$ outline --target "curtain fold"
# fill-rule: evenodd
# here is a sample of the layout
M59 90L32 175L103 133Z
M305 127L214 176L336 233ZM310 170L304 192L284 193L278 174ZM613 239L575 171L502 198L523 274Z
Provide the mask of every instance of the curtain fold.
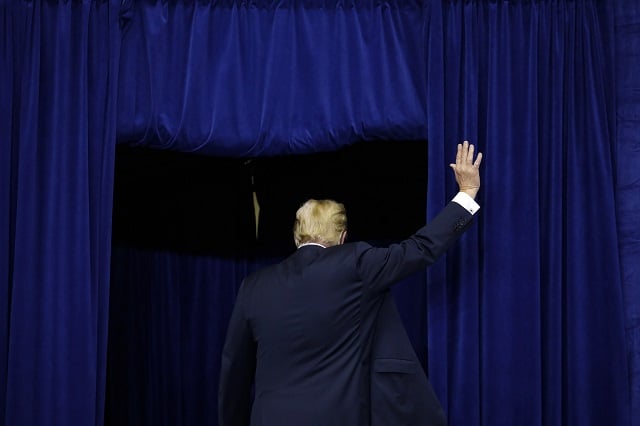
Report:
M640 426L640 266L638 260L640 256L640 85L640 37L640 4L632 0L620 0L612 5L615 15L615 31L613 35L615 46L615 66L617 105L616 184L618 231L624 295L624 308L629 366L629 380L631 396L632 426Z
M422 39L423 23L422 2L409 1L183 2L145 1L131 4L131 18L123 39L119 86L118 141L138 145L227 156L246 157L327 151L361 140L376 139L423 140L426 133L424 66Z
M12 139L14 132L12 107L15 75L14 71L15 53L14 44L17 41L9 37L3 37L0 43L0 129L4 129L0 133L0 207L0 261L0 425L4 425L6 406L8 343L9 332L10 280L12 267L11 242L13 233L12 226L12 194L11 185ZM13 32L12 10L7 2L0 2L0 28L4 28L6 32Z
M2 49L4 58L0 78L3 82L2 105L3 142L0 151L1 239L0 294L0 362L0 425L99 425L103 423L105 382L113 169L115 141L116 95L120 34L118 19L120 1L16 1L3 4L0 17L3 23Z
M608 54L601 38L608 21L599 14L596 1L529 1L523 2L433 1L427 35L428 54L429 176L428 204L431 217L455 188L453 177L445 168L458 142L468 138L485 154L480 201L482 209L476 226L443 262L428 270L429 373L453 425L574 425L629 424L628 382L615 211L611 124L613 117L608 97L613 89L612 76L606 74Z

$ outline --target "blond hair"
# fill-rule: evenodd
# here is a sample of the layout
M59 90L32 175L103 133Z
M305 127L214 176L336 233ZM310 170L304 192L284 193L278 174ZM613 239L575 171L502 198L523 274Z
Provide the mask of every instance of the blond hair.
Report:
M339 244L343 233L347 228L347 221L346 210L343 204L337 202L332 200L322 200L308 199L297 211L293 231L296 246L311 242L331 246Z

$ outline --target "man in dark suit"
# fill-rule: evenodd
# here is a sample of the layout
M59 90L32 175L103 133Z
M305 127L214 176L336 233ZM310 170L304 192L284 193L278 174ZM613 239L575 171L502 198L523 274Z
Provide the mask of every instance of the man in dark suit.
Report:
M483 155L479 153L474 162L474 147L466 141L459 145L453 168L460 191L438 216L406 240L383 248L360 242L344 244L347 221L344 205L331 200L308 200L297 212L294 227L296 252L280 263L266 268L247 277L241 286L229 325L222 357L218 405L220 426L301 426L418 425L443 424L444 416L401 326L388 290L397 281L431 264L466 230L479 207L474 200L480 185L479 168Z

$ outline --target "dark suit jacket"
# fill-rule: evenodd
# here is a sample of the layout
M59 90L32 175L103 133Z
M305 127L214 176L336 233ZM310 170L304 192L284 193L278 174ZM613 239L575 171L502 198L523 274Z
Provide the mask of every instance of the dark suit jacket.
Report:
M218 405L220 426L353 426L374 424L378 426L429 425L431 420L427 418L434 411L420 409L421 405L434 403L423 399L428 393L419 387L428 386L412 348L402 343L396 352L389 345L408 340L397 315L389 314L388 289L394 283L434 262L470 224L472 215L453 201L433 220L408 239L385 248L373 247L365 242L351 243L327 248L312 245L304 246L282 262L248 276L241 286L230 321L222 357ZM390 317L389 327L380 327L377 320ZM397 392L406 385L406 392Z
M371 361L372 367L369 373L371 378L371 414L370 425L377 426L445 426L447 423L445 414L427 378L404 328L391 293L388 291L384 297L376 320L374 341L371 352Z

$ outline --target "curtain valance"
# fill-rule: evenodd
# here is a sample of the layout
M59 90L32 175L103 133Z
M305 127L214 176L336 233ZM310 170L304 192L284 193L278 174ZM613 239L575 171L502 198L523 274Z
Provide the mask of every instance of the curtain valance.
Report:
M125 16L129 19L123 39L118 90L118 141L169 149L244 157L326 151L360 140L385 138L405 140L426 139L424 9L418 2L334 2L303 2L304 6L324 4L324 8L285 7L253 7L267 2L227 2L227 8L216 7L217 2L150 2L130 4ZM346 8L345 4L370 5L365 8Z

